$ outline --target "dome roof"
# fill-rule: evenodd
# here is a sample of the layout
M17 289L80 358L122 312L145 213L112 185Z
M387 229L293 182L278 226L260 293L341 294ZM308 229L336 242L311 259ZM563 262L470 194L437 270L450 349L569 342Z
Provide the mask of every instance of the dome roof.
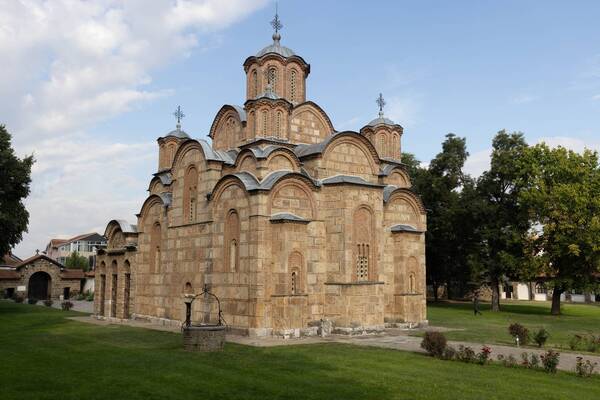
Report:
M271 53L275 53L280 55L284 57L290 57L296 55L294 51L287 47L281 45L280 40L281 36L276 32L273 36L273 42L271 45L267 46L261 50L256 54L256 57L261 57L267 54Z
M186 139L189 138L189 135L179 127L176 128L176 129L172 131L165 135L165 137L169 137L169 136L178 138L182 139Z
M374 126L383 124L388 125L397 125L395 122L389 119L382 116L379 117L374 119L367 124L367 126Z

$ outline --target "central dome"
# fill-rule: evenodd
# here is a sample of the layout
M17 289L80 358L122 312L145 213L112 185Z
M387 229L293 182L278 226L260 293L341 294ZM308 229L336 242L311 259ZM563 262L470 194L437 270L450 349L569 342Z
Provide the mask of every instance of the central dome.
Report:
M273 36L273 44L267 46L261 50L256 54L256 57L261 57L267 54L272 53L278 54L284 57L290 57L296 55L294 51L287 47L281 45L280 40L281 36L276 32Z

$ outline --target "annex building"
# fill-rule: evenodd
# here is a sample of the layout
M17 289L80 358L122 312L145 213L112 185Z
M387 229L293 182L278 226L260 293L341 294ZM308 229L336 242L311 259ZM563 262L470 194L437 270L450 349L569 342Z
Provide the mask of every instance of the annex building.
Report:
M273 42L242 63L246 79L246 98L242 105L226 104L219 109L208 132L210 142L194 138L181 129L179 108L177 128L158 139L159 166L148 185L149 196L141 206L136 225L118 219L109 222L105 232L109 244L97 253L95 313L99 318L142 319L176 325L185 319L183 293L199 293L206 287L219 298L228 327L248 335L306 335L331 332L350 333L384 329L385 325L426 323L425 278L425 248L426 212L420 200L411 190L411 180L401 160L402 126L383 116L383 98L379 96L380 115L357 131L337 131L325 111L316 103L306 99L306 86L311 67L300 55L282 45L277 16ZM193 321L200 322L214 318L214 307L199 300L193 304Z

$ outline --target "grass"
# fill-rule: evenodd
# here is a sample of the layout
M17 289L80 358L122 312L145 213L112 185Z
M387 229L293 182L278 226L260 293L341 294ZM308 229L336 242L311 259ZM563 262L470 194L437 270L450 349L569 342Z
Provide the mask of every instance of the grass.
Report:
M183 351L179 334L116 326L99 326L72 321L65 318L79 313L0 301L0 358L3 367L0 376L0 396L2 400L23 399L221 399L504 399L542 398L547 399L594 399L600 397L600 378L583 379L562 371L553 376L537 371L505 368L498 365L483 366L436 360L421 354L338 344L300 345L265 348L258 348L227 344L224 352L209 354L188 353Z
M529 329L531 334L543 327L551 334L545 346L567 349L570 340L574 334L600 334L600 306L581 304L561 304L562 315L558 316L549 315L550 307L550 302L506 301L501 304L501 312L495 313L490 311L490 304L481 304L482 315L474 316L472 304L464 302L441 302L428 304L428 320L431 325L459 329L463 329L446 333L448 339L492 344L493 343L514 345L514 339L508 334L508 326L512 323L517 322Z

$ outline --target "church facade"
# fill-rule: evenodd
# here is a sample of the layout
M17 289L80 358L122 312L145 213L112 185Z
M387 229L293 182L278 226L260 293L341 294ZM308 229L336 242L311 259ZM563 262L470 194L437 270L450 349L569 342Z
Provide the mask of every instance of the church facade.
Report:
M177 129L158 139L159 162L148 188L149 194L137 216L137 225L114 219L106 227L107 246L99 251L96 272L95 314L100 318L141 319L177 325L186 318L182 295L208 289L220 299L224 319L231 330L250 335L307 335L330 332L349 333L380 330L398 324L426 323L425 280L425 248L426 212L419 198L411 190L411 180L402 161L401 140L404 128L383 116L383 100L380 96L380 115L358 131L336 131L324 109L306 98L306 83L311 67L303 58L281 44L277 29L272 44L245 60L246 100L243 105L222 105L209 130L210 142L192 138L177 125ZM194 303L192 321L209 321L211 311L199 300Z

